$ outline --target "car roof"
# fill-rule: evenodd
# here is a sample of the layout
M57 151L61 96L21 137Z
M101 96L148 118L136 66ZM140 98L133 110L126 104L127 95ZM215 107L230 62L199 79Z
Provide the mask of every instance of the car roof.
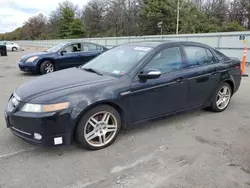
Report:
M153 40L151 41L140 41L128 43L122 44L124 45L133 46L137 45L135 46L141 46L152 47L156 47L160 45L166 43L170 43L174 41L164 40Z
M68 44L66 45L70 44L83 43L88 43L97 45L101 45L99 44L87 41L67 41L65 42L60 42L63 44Z
M202 46L210 47L207 45L202 43L189 41L185 41L169 40L153 40L151 41L142 41L127 43L126 43L122 45L133 46L139 46L155 48L158 46L165 44L181 44Z

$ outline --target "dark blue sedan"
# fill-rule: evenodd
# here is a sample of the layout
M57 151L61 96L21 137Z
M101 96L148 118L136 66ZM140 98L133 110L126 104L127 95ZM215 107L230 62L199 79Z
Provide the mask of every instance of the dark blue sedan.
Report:
M44 52L35 53L27 55L22 57L18 63L20 70L26 72L30 72L44 74L50 73L61 69L73 67L81 65L86 63L90 60L94 58L107 50L105 47L97 44L86 42L81 42L83 43L78 42L74 43L61 43L55 46Z
M241 81L241 61L229 57L206 45L192 42L156 41L154 42L140 42L122 45L111 49L82 66L61 71L39 77L35 80L26 83L17 88L10 97L5 113L7 127L16 135L30 142L49 146L69 144L75 140L84 147L90 149L100 149L108 146L114 142L121 128L135 127L140 123L153 119L193 109L208 108L216 112L223 112L228 106L232 97L238 91Z

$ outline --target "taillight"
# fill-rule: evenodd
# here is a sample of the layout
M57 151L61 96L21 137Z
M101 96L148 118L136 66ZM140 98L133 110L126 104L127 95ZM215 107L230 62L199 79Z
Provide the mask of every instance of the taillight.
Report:
M238 65L233 68L238 69L241 67Z

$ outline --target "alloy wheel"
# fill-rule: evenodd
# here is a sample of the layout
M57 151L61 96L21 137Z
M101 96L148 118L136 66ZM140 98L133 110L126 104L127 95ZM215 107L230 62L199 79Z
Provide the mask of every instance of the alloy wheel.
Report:
M216 103L217 107L221 110L225 109L228 105L230 101L231 95L231 91L229 87L227 86L223 86L219 91L217 97Z
M84 137L85 139L91 146L98 147L104 146L110 143L116 134L116 133L118 129L117 119L115 117L112 113L105 111L101 111L103 112L99 112L90 117L87 122L84 129Z
M48 73L54 72L54 67L52 63L47 63L45 66L45 72Z

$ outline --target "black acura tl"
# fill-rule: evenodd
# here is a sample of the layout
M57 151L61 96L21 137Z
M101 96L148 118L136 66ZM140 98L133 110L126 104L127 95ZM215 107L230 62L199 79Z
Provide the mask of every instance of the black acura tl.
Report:
M14 134L30 142L48 146L70 144L75 140L87 149L99 149L109 146L116 138L121 128L128 128L141 122L179 112L199 108L208 108L216 112L220 112L226 109L233 95L240 87L241 77L240 61L229 57L206 45L193 42L159 41L126 44L118 46L102 54L81 67L68 69L41 76L34 80L23 84L14 91L9 100L5 112L7 126Z

